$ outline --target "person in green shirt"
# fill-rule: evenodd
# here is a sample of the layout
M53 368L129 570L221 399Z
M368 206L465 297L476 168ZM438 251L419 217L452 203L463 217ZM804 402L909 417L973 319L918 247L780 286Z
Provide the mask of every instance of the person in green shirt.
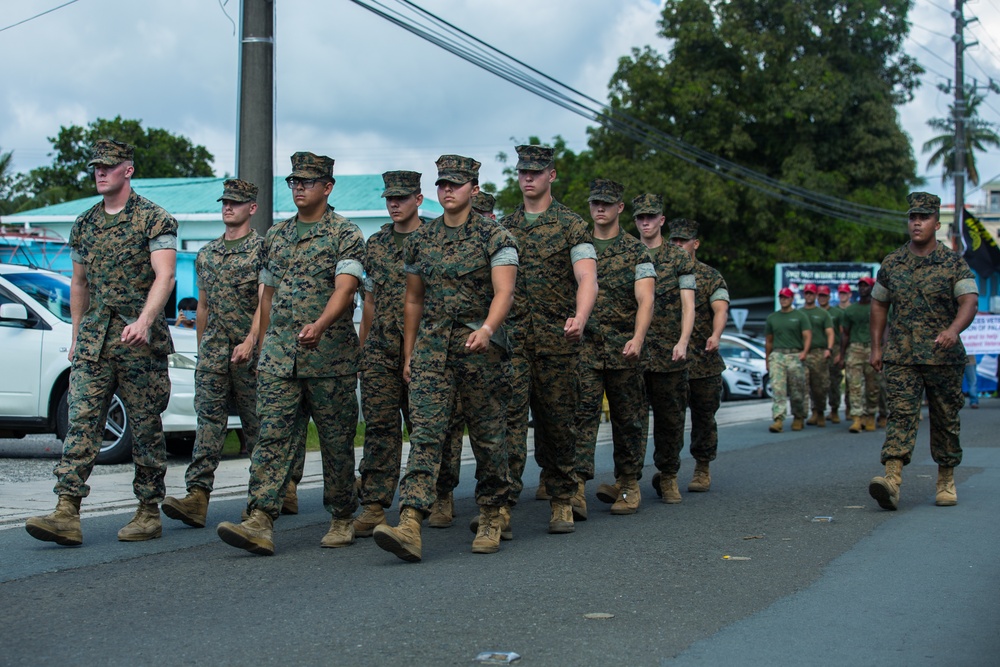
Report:
M829 286L821 284L818 288L817 299L818 306L830 315L833 325L834 341L828 366L829 384L827 396L830 411L826 419L835 425L840 423L839 411L842 395L842 387L844 376L844 360L841 354L841 324L844 311L838 307L831 307L830 303L831 291Z
M780 310L768 316L765 326L765 344L766 368L770 375L773 390L772 423L768 430L775 433L781 433L786 412L786 401L790 400L793 417L792 431L802 430L807 409L804 361L809 353L812 337L812 331L809 319L803 312L792 308L793 291L786 287L779 291Z
M819 288L811 283L804 286L803 293L805 304L801 310L810 320L813 343L805 359L806 379L812 407L812 414L806 424L825 428L825 409L829 387L829 368L834 342L833 321L829 314L816 304Z
M849 429L850 433L858 433L864 430L875 431L875 413L878 407L879 389L878 373L869 362L871 350L870 317L872 288L875 282L874 277L862 276L858 282L859 302L850 306L844 313L842 324L841 353L846 360L848 393L852 398L849 409L852 423Z

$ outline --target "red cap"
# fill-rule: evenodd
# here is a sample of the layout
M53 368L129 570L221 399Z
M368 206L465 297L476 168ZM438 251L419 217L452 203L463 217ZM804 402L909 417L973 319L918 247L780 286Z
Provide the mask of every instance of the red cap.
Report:
M810 283L805 285L802 289L802 293L811 292L817 294L817 287L814 283Z
M876 283L875 279L869 276L861 276L858 281L860 283L862 282L870 286L872 286Z
M779 297L786 297L793 298L794 294L791 289L786 287L787 288L782 288L779 292Z
M846 283L841 283L838 288L838 292L843 293L851 293L852 291L851 287Z
M823 295L830 296L831 292L829 286L825 285L820 285L818 288L818 295Z

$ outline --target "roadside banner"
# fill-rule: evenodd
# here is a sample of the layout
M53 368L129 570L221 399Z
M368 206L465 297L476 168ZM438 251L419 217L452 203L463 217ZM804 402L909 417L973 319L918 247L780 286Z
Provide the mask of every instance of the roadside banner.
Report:
M1000 315L992 314L978 313L968 328L960 335L968 355L1000 354Z
M836 263L780 263L775 265L775 311L780 307L777 297L778 290L787 287L794 292L793 307L798 308L804 304L802 289L806 284L827 285L831 291L831 305L837 305L837 291L840 284L847 283L852 288L852 302L857 301L857 282L862 277L875 277L880 264L876 263L861 263L840 262Z

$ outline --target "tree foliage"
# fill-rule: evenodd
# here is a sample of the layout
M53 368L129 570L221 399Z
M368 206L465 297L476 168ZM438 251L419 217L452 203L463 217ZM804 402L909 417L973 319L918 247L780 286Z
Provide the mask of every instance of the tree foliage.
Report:
M901 129L895 107L911 99L922 68L902 51L910 0L666 0L659 23L661 36L670 44L666 56L649 45L621 59L609 86L609 112L621 111L704 150L790 184L864 205L903 209L906 191L916 180L916 165L907 135ZM560 178L571 178L567 204L582 212L572 188L598 175L625 183L628 198L646 191L664 195L666 218L687 217L700 221L703 240L698 257L723 271L736 297L771 292L775 262L879 260L905 237L814 214L779 201L758 190L719 177L627 137L604 125L590 128L589 150L572 157L571 165L587 171L577 174L557 160ZM500 198L506 203L510 179Z
M979 95L970 95L967 100L964 122L965 146L965 164L969 182L975 186L979 184L980 176L976 167L976 152L986 152L988 146L1000 147L1000 136L996 133L997 124L983 120L978 114L978 107L984 98ZM950 115L946 118L934 118L927 121L927 125L941 133L923 144L923 153L934 151L926 164L928 169L940 163L943 165L942 184L955 177L955 155L956 151L955 132L955 113L954 105L949 105Z
M75 125L61 127L57 136L48 138L53 148L53 165L36 168L18 178L17 189L30 198L21 208L34 208L95 195L96 191L86 163L90 160L90 147L97 139L110 138L131 144L135 147L136 176L147 178L214 176L211 164L214 156L203 146L195 145L187 138L159 128L142 128L141 120L123 119L118 116L111 120L98 119L88 124L86 128Z

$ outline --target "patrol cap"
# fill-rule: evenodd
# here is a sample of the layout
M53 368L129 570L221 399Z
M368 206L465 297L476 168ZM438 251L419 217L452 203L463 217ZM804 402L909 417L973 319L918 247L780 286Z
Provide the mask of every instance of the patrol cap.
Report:
M846 283L843 283L839 285L838 290L839 293L851 293L852 291L850 285Z
M663 201L661 196L647 193L638 196L632 199L633 216L646 215L660 215L663 211Z
M422 174L417 172L409 171L387 171L382 174L385 188L380 196L385 197L404 197L420 192L420 181Z
M492 214L495 206L495 197L491 194L483 192L480 192L472 197L472 208L477 212L484 215Z
M333 171L335 160L331 157L316 155L309 152L296 152L291 157L292 170L290 177L306 179L329 178L333 181Z
M778 293L779 297L785 297L790 298L794 297L793 291L789 288L786 287L781 289Z
M435 183L439 185L442 181L462 185L478 178L478 173L481 163L469 157L450 154L440 156L436 163L438 170L438 176Z
M698 225L697 221L684 218L675 218L668 223L669 233L669 238L676 238L686 240L697 238L698 234Z
M825 285L819 285L818 288L817 294L820 295L830 296L831 292L829 286Z
M908 214L916 213L929 214L935 214L939 213L940 207L940 197L926 192L914 192L907 195L907 202L909 206Z
M113 166L128 160L133 160L134 152L134 147L128 144L111 139L99 139L92 144L91 149L91 159L87 164L88 168L97 165Z
M221 201L226 200L243 203L256 201L258 192L258 187L251 182L239 179L227 179L224 183L224 190L223 195L216 201Z
M623 200L624 185L608 179L597 178L590 182L590 194L588 200L590 202L596 202L617 203Z
M818 290L816 284L810 283L805 285L802 289L802 293L808 293L810 292L816 294Z
M870 276L863 276L858 279L858 283L862 283L866 284L870 286L874 286L875 282L876 282L874 278Z
M521 145L514 147L519 159L515 167L517 170L538 171L545 169L553 164L554 160L554 148L538 145Z

